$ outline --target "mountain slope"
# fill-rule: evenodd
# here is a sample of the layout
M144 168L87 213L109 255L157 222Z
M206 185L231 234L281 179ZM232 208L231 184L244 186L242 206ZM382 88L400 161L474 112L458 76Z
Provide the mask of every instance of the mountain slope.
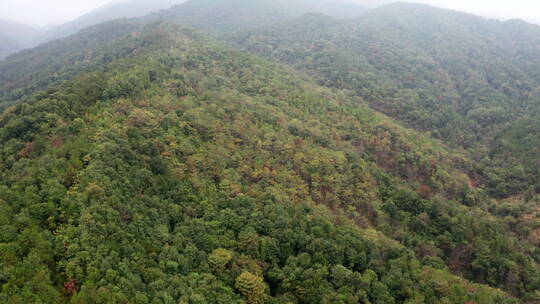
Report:
M214 33L221 33L248 29L285 20L290 17L299 16L305 12L314 12L319 11L338 17L350 17L359 15L366 10L362 7L347 3L323 1L299 0L286 1L282 0L277 1L261 0L250 1L244 0L227 1L223 0L193 0L164 11L142 18L130 20L127 32L134 26L141 26L146 23L160 22L167 21L191 26L201 30L208 30ZM98 31L108 26L112 33L106 33L103 38L94 35L82 36L84 39L65 39L60 42L47 44L36 50L29 50L16 58L0 64L0 107L10 104L20 99L35 89L42 89L63 79L62 75L65 70L74 70L73 65L84 65L89 56L99 56L99 50L103 42L110 41L113 35L120 35L124 26L123 21L118 20L86 28L84 31ZM120 9L114 6L100 10L91 16L99 15L99 17L85 18L91 20L102 20L104 16L114 14L118 11L125 12L126 8ZM129 6L140 2L127 2L121 5ZM66 25L70 30L80 28L74 25ZM89 41L83 40L92 37ZM101 60L108 61L107 57ZM30 82L34 88L29 87Z
M43 41L47 41L64 37L74 34L81 30L94 25L120 18L127 18L140 17L163 9L167 9L177 4L184 2L184 0L154 0L150 1L146 0L125 0L104 6L86 14L74 20L54 28L47 32Z
M361 37L392 55L390 67L363 53L363 42L342 38L365 29L356 27L361 20L341 21L314 14L292 22L277 35L275 28L241 36L237 43L254 52L290 64L308 76L231 49L199 33L174 26L148 22L156 17L109 22L14 56L0 66L3 99L17 105L7 108L0 119L0 205L2 209L2 301L25 302L121 303L130 302L299 303L513 303L538 301L540 252L534 190L529 192L527 205L517 198L498 200L479 187L477 163L462 149L451 149L440 142L403 127L390 118L365 106L389 105L380 109L409 123L399 114L428 115L457 113L460 103L444 103L439 112L432 110L429 93L452 97L452 88L420 78L443 63L425 57L432 51L418 41L418 46L399 40L407 24L393 25L397 9L387 21L385 10L374 12ZM534 160L534 155L512 140L522 138L530 147L536 145L534 119L523 119L493 130L493 138L513 149L496 151L503 163L517 155ZM533 48L523 43L531 33L515 35L515 57L534 58ZM418 66L420 70L407 86L399 76L401 69ZM534 75L533 59L524 63L516 58L516 67ZM401 108L408 100L424 102L429 113L414 113L425 109L413 103ZM227 20L234 22L242 11L231 11ZM451 72L437 77L452 85ZM201 2L201 16L207 16L208 2ZM311 83L311 77L334 89L324 88ZM204 18L196 22L205 30L210 23ZM516 301L494 287L521 299ZM524 129L531 135L516 137ZM250 18L238 25L249 27ZM502 167L491 169L514 174ZM272 12L283 8L279 2ZM490 155L478 148L479 155Z
M535 120L540 113L540 76L538 72L540 65L540 54L536 51L540 45L540 27L516 21L506 22L491 21L470 15L414 4L394 4L371 11L356 20L348 22L331 22L324 16L310 15L289 23L234 36L231 40L240 48L265 57L295 66L299 70L308 72L324 85L351 90L363 97L376 109L402 121L411 127L429 132L435 137L474 151L483 151L485 146L490 147L497 131L503 129L515 119L528 117ZM502 197L521 193L531 186L540 192L540 184L532 182L538 179L536 171L530 167L517 175L502 176L494 170L489 170L489 164L477 173L488 184L503 180L500 190L491 188L492 194ZM512 161L513 166L525 165L521 159ZM484 152L473 155L478 160L484 159ZM513 183L517 179L521 183Z
M107 53L103 51L117 40L132 35L136 35L138 29L142 28L144 24L136 21L119 20L106 23L83 30L80 34L41 45L33 49L26 50L0 63L0 107L19 102L36 91L45 89L49 86L56 85L81 73L99 70L102 65L116 58L129 56L134 50L129 48L117 49L113 52L109 49Z
M481 109L489 111L498 106L512 115L501 118L502 122L531 110L536 111L539 103L537 98L539 54L533 51L540 45L539 37L540 27L523 23L490 21L470 15L413 4L394 4L371 11L353 22L340 23L333 27L313 25L309 18L244 35L237 38L240 45L255 52L297 65L300 69L318 70L321 80L333 85L347 87L369 97L363 90L375 90L367 86L375 82L379 87L392 86L394 90L424 90L435 96L426 96L425 107L435 107L429 114L438 118L433 122L422 116L400 117L414 126L427 130L439 129L441 136L466 146L478 139L477 134L484 134L489 126L497 124L497 116L491 121L481 121ZM374 105L394 116L416 114L402 108L404 101L394 102L388 101L386 105ZM445 113L451 111L453 115L464 116L466 124L456 129L456 121L445 122L443 118L436 117L437 111ZM334 70L329 66L333 63L351 67L340 72L344 75L330 75ZM463 130L472 135L470 140L462 134L451 134L458 130ZM374 102L382 103L387 96L377 96ZM318 61L305 61L316 53ZM437 106L451 106L446 112ZM510 99L505 104L501 103L502 98ZM366 73L361 73L362 68L369 69ZM437 126L449 126L448 130Z
M7 109L0 118L0 208L2 277L0 299L7 302L80 303L150 303L154 302L259 303L466 303L519 303L500 291L450 275L432 237L449 228L437 219L447 217L456 233L442 241L449 251L471 241L479 242L497 258L505 258L527 288L535 288L533 264L522 253L518 240L500 230L504 226L480 207L470 208L445 199L443 195L457 196L467 177L451 166L456 155L447 153L440 145L408 131L361 105L356 97L310 84L288 69L233 50L188 30L166 24L136 30L136 35L124 35L100 50L106 55L129 47L131 56L113 58L96 71L81 74L29 97L25 102ZM373 229L380 229L389 235L400 233L410 249L422 245L424 255L406 248ZM415 192L413 180L430 184L422 196ZM500 232L496 250L489 241L493 231ZM488 264L492 257L481 256ZM513 255L500 256L511 249Z

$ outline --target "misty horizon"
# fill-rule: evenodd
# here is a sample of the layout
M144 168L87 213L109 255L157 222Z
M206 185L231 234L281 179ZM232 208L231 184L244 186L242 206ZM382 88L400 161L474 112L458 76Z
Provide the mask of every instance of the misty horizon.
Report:
M5 0L0 0L0 19L32 26L38 28L48 28L60 25L64 23L72 21L93 11L112 4L124 2L128 2L131 0L83 0L75 2L66 0L54 0L45 2L34 0L20 0L16 2ZM450 9L469 13L491 19L505 20L514 19L519 19L536 24L540 23L540 4L529 0L516 0L511 3L507 1L488 1L484 0L478 1L456 0L458 1L442 0L426 0L404 1L382 0L329 0L337 2L349 2L368 7L374 7L396 2L401 2L420 3L430 5L441 8ZM179 3L183 2L183 0L164 0L163 2Z

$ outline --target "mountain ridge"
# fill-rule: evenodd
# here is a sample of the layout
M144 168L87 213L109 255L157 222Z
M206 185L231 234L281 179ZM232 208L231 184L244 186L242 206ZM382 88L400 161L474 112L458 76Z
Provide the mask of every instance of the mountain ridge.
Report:
M124 0L111 3L87 13L73 20L58 26L48 31L47 32L44 41L49 41L55 39L62 38L74 34L80 30L101 23L121 18L129 18L140 17L162 9L167 9L183 2L186 0L165 0L151 1L151 2L144 0Z
M203 30L220 34L228 33L234 31L240 31L252 29L262 26L280 22L292 17L299 16L305 13L323 12L332 16L342 18L349 18L360 15L365 12L365 8L358 5L341 2L336 3L331 1L324 0L315 2L307 0L293 0L289 1L281 0L272 1L264 0L256 0L252 1L242 0L234 0L230 1L216 0L203 1L199 0L190 0L181 5L177 5L170 10L155 14L151 16L153 20L169 21L185 25L191 26L199 30Z

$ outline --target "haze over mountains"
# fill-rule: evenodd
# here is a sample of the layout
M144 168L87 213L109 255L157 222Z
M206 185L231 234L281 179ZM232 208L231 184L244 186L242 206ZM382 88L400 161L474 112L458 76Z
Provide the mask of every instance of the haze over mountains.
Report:
M0 20L0 60L6 56L21 50L35 45L38 38L42 30L38 28L6 20Z
M143 0L119 0L97 8L73 20L54 26L50 25L40 28L36 26L18 25L33 28L38 31L40 37L36 37L35 33L28 37L25 35L22 36L13 34L6 35L0 34L0 39L2 39L2 50L0 54L0 59L12 53L55 39L67 36L89 26L103 22L125 17L129 18L143 16L156 11L169 8L177 4L185 2L185 0L159 0L155 1ZM348 18L357 16L368 8L375 8L387 4L397 2L393 0L305 0L302 9L297 5L291 5L290 10L275 12L267 11L275 20L266 15L267 22L278 21L280 15L284 18L289 17L296 14L310 12L320 12L338 18ZM194 18L192 21L200 19L189 14L189 9L185 8L186 19ZM508 16L500 16L495 13L486 15L495 18L500 17L506 19L512 18ZM435 4L451 7L451 5L442 3L435 2ZM233 0L230 5L224 9L228 9L235 5ZM311 7L306 11L305 6ZM227 16L226 12L222 17ZM52 3L50 5L60 5Z
M151 1L143 0L129 0L127 1L122 1L103 6L76 19L59 26L47 32L45 39L50 40L60 38L76 33L80 30L96 24L120 18L130 18L143 16L163 9L167 9L177 4L183 3L185 0L155 0Z
M140 17L103 22L11 56L0 64L0 303L262 303L493 304L539 303L540 291L540 27L521 21L497 21L419 4L397 3L370 10L358 5L300 0L189 0L182 4ZM90 14L81 24L103 19ZM113 14L105 9L98 16Z
M50 28L39 28L7 21L0 21L0 59L8 55L24 49L30 48L43 43L70 35L90 26L120 18L130 18L143 16L160 10L169 8L177 4L184 2L184 0L155 0L151 1L145 0L127 0L123 1L117 1L94 10L72 21Z
M314 1L310 0L277 0L273 2L257 0L252 1L238 0L207 0L205 1L188 1L183 5L176 6L168 10L148 17L153 20L170 21L215 33L227 33L250 30L259 27L276 23L308 13L319 12L337 18L350 18L358 16L365 12L367 8L344 2L329 0Z

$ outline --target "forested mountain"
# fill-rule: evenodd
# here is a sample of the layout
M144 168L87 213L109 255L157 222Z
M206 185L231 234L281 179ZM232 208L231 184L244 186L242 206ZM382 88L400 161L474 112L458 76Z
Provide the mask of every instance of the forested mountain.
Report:
M14 22L0 19L0 60L1 60L8 55L12 54L22 49L32 46L35 42L42 30L28 25L21 24Z
M20 102L37 90L43 90L50 86L56 85L81 73L92 71L100 69L111 60L131 55L126 50L118 49L112 51L109 47L119 39L129 35L137 35L137 31L145 24L135 20L116 20L85 29L77 35L47 43L32 49L26 50L0 63L0 109L10 104Z
M108 22L84 29L84 34L42 45L34 50L29 50L4 63L0 63L0 108L8 104L18 101L27 94L37 88L41 89L53 83L64 80L66 74L73 76L71 72L80 70L82 65L89 69L88 64L97 63L98 67L102 63L88 58L102 56L103 43L109 43L115 38L130 33L134 30L134 26L163 22L174 22L214 33L229 33L243 31L265 24L271 24L310 12L322 12L340 18L355 16L362 14L366 8L344 2L332 2L328 0L317 1L305 0L231 0L190 0L185 3L163 11L142 18L129 20L131 26L128 28L116 25L125 23L121 20ZM111 15L106 9L98 15ZM106 62L111 58L101 58ZM97 18L82 18L85 19L94 20Z
M171 9L154 15L152 19L178 23L214 33L227 33L245 31L280 22L309 13L320 12L338 18L349 18L359 16L367 10L363 7L355 4L345 2L328 0L275 0L271 1L267 0L188 0L185 4L176 6Z
M522 152L506 158L496 151L500 145L494 142L496 134L513 128L516 119L539 120L540 113L540 27L519 21L499 22L461 13L413 4L393 4L376 9L352 21L340 22L321 15L309 15L287 23L235 36L231 39L242 49L291 65L316 77L320 84L351 90L363 97L376 109L398 119L416 129L428 132L435 137L476 152L473 157L481 162L477 173L494 194L500 196L515 195L531 188L540 192L540 176L536 166L528 166L539 158L522 157ZM528 150L538 151L540 142L529 141Z
M537 108L535 26L515 21L502 23L428 7L402 4L385 7L347 21L321 15L271 17L276 12L303 8L301 1L230 1L240 9L223 11L221 1L193 0L164 12L137 19L122 19L87 28L74 35L9 57L0 67L0 207L0 302L5 303L380 303L532 303L540 302L540 203L534 179L538 162L540 125L534 115ZM500 122L469 115L471 109L493 111L494 103L506 110ZM240 34L234 33L257 25L251 18L274 25ZM513 192L498 187L513 187L508 176L524 174ZM440 47L420 39L431 33ZM459 140L460 126L470 139ZM523 172L515 172L514 164L521 164ZM171 21L203 30L188 29Z
M456 156L446 154L436 143L408 132L363 106L353 97L309 84L286 69L229 49L196 33L171 26L152 26L117 41L108 48L130 50L134 56L112 60L99 71L88 73L34 95L24 103L6 110L0 121L2 146L1 160L2 238L2 296L7 302L140 303L157 303L205 301L209 303L259 303L272 302L335 303L341 301L367 301L378 303L435 301L493 303L514 303L503 293L450 276L435 250L420 261L412 252L370 228L379 223L391 231L399 231L388 224L392 213L404 208L400 216L417 214L429 222L426 212L436 205L439 212L449 212L454 208L443 199L436 204L418 196L406 181L422 180L433 185L433 193L456 195L466 183L450 166ZM380 202L394 201L395 209L383 208ZM388 155L389 144L396 148ZM354 223L369 229L360 230Z
M54 28L47 32L43 40L45 41L65 37L76 33L81 30L94 25L120 18L130 18L143 16L163 9L167 9L177 4L184 2L185 0L125 0L115 2L97 9L82 16L74 20Z
M88 13L74 20L47 30L21 24L4 20L0 20L0 60L9 55L24 50L49 41L69 36L94 25L110 21L121 18L131 18L144 16L157 11L170 8L175 5L183 3L185 0L124 0L111 3Z

